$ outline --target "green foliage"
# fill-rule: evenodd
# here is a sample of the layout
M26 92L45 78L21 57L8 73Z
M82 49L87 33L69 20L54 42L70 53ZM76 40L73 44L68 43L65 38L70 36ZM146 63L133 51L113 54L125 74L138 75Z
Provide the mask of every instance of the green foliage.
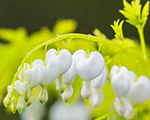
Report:
M127 18L127 22L136 27L136 28L141 27L143 28L145 26L149 13L149 2L148 0L143 9L142 9L141 3L140 5L140 0L133 0L130 5L126 0L123 0L124 8L124 10L120 10L121 13Z
M119 40L122 40L123 42L124 36L123 38L123 33L122 28L124 21L121 21L120 24L119 23L120 20L119 19L116 21L114 21L114 25L111 25L111 26L115 32L115 38Z

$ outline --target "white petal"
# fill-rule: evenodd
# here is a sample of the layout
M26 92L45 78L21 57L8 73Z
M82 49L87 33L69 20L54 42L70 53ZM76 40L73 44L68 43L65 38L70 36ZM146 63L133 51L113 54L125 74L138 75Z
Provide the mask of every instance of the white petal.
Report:
M110 74L111 76L117 73L118 73L119 69L119 67L115 65L113 66L112 67L110 71Z
M95 87L102 88L103 87L107 77L107 68L105 67L103 71L99 76L92 80L91 81L91 87Z
M76 73L76 64L74 59L72 59L72 63L71 66L68 71L64 74L63 73L62 79L63 83L70 84L72 83L75 77Z
M57 64L55 63L57 62L51 61L50 61L45 68L44 72L44 76L41 82L41 85L46 86L50 84L56 80L59 75L59 68Z
M128 99L124 97L125 98L120 98L120 99L124 105L124 107L127 109L125 110L133 111L133 107L132 106L128 100Z
M124 115L125 111L125 109L124 105L122 105L120 100L117 98L116 97L114 104L114 106L116 110L120 116Z
M129 97L132 104L142 103L148 100L150 96L149 97L150 87L150 83L149 79L145 76L141 76L137 79L139 80L137 81L131 86L129 94L130 97Z
M7 90L10 98L11 96L12 98L12 94L14 87L13 87L9 85L7 88Z
M73 89L71 85L68 85L66 89L65 87L65 91L64 91L62 95L61 93L62 98L64 102L68 102L70 98L73 94Z
M123 67L120 68L118 72L114 73L111 78L111 84L114 92L117 97L121 97L127 95L128 92L130 87L130 80L129 73L127 68L123 66Z
M57 51L54 49L50 49L46 54L46 61L47 65L50 61L55 61L58 65L59 66L59 70L60 74L65 74L63 73L67 72L71 65L72 61L72 57L69 51L65 49L60 50L59 55L57 55Z
M15 81L14 85L15 89L16 90L18 94L23 95L28 91L29 87L29 85L26 81L22 82L20 80L16 80L18 81Z
M125 110L124 117L127 119L132 119L133 118L135 114L134 110L132 111Z
M133 71L129 71L130 81L130 87L133 83L134 85L134 83L136 79L136 75Z
M103 57L100 53L96 52L95 51L90 53L89 58L87 58L87 53L83 50L77 50L73 55L74 60L75 58L76 63L77 75L81 77L84 80L90 80L95 78L99 76L102 72L104 68L105 64L104 58Z
M36 63L35 65L35 62L33 62L33 68L31 69L31 73L30 86L32 88L38 85L42 80L43 79L45 70L44 69L44 65ZM38 61L39 63L39 60Z
M93 107L98 107L103 100L104 99L104 95L101 89L99 88L92 88L92 94L90 98L91 103Z
M90 81L83 81L83 85L81 90L81 94L84 99L86 99L90 98L91 94Z

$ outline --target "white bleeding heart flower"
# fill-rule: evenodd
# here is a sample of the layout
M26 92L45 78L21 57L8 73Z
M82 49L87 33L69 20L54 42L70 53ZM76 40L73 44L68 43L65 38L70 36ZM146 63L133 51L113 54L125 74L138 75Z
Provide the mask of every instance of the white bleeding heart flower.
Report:
M129 99L132 104L142 103L148 100L150 96L150 82L149 78L148 78L145 76L140 76L137 80L136 82L136 79L133 79L134 82L132 83L130 88L129 95L128 94Z
M130 79L129 72L127 68L123 66L121 68L114 66L113 66L111 70L111 84L114 92L117 97L120 98L126 96L129 90L130 86Z
M99 88L93 88L91 89L92 93L92 94L90 98L91 103L93 107L98 107L103 100L104 99L104 95L101 89Z
M86 99L90 98L92 91L91 90L91 86L90 88L91 81L83 81L83 85L81 91L81 96L85 99Z
M50 49L46 54L46 61L47 65L50 61L55 61L56 63L59 67L59 71L60 75L65 73L66 72L67 72L71 65L72 61L72 57L69 51L65 49L60 50L58 55L58 52L54 49Z
M57 62L51 61L45 66L44 67L44 76L40 84L43 86L46 86L50 84L56 80L59 75L59 68L57 64L55 63Z
M97 107L98 107L104 98L104 95L101 89L104 85L105 82L107 78L107 68L105 67L103 71L99 76L92 80L91 81L91 88L92 94L90 98L90 99L92 106Z
M14 87L18 94L23 95L29 90L29 85L27 81L22 82L19 80L17 80L16 82L15 80Z
M32 64L32 69L30 65L25 63L23 68L23 72L21 71L19 75L18 76L18 77L20 80L23 79L23 81L27 81L29 84L30 88L32 88L36 86L42 81L44 74L44 67L43 63L44 64L42 60L38 59L39 60L35 60Z
M95 51L90 53L89 57L87 59L87 53L83 50L78 50L73 54L73 58L74 58L76 62L76 68L78 77L79 76L84 80L89 81L87 80L91 80L97 77L101 74L105 66L105 62L103 57L100 53Z

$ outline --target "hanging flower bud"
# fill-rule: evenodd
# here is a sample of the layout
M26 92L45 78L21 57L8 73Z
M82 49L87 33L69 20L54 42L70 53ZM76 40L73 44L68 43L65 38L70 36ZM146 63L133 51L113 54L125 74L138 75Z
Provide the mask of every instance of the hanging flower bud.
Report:
M91 92L90 83L92 82L88 81L83 81L83 85L81 90L81 94L84 99L86 99L90 98L91 94Z
M23 112L26 107L26 102L25 104L24 97L22 96L20 96L17 104L17 109L20 114Z
M45 71L44 69L44 76L40 84L43 86L47 86L48 85L55 81L59 75L59 68L57 64L55 64L57 63L53 61L49 61L49 63L45 66L44 67Z
M21 82L20 80L17 80L16 82L15 80L14 87L18 94L23 95L29 90L29 86L28 82L24 81L25 82Z
M12 86L8 86L7 88L7 92L8 92L6 96L3 101L3 103L6 108L10 106L11 104L11 99L13 91L14 88Z
M89 58L87 58L87 53L83 50L77 50L73 55L74 60L75 58L76 63L77 75L81 77L82 79L87 81L90 80L91 80L97 77L101 74L104 68L105 64L104 59L102 55L100 53L96 52L95 51L90 53Z
M48 95L46 87L44 87L42 86L41 90L38 97L40 103L43 105L48 101Z
M59 73L61 74L65 74L63 73L67 72L71 65L72 61L72 57L69 51L65 49L60 50L58 55L58 52L54 49L50 49L46 54L46 61L47 65L50 61L55 61L56 63L59 67Z
M12 98L11 101L11 107L10 105L12 113L15 114L17 109L16 108L16 98Z
M92 106L97 107L98 107L104 98L104 95L101 89L103 87L107 77L107 68L105 67L103 71L99 76L92 80L91 81L91 86L92 94L90 98L90 99Z
M111 78L111 84L114 92L117 97L119 98L124 96L127 95L128 92L130 87L130 81L129 72L127 68L123 66L121 68L114 66L113 66L111 70L111 75L112 73Z
M25 102L28 102L31 97L31 89L29 88L30 89L26 92L24 96Z
M136 82L135 80L137 79L134 79L134 82L135 83L131 84L130 90L129 92L129 96L128 96L131 103L133 104L142 103L148 100L150 96L150 80L145 76L140 76L137 80Z

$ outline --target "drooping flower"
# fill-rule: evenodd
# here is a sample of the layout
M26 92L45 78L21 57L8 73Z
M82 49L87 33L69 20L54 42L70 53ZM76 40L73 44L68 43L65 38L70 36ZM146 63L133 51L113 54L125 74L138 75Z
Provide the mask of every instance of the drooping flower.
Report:
M49 63L51 61L55 61L56 63L59 67L59 74L61 75L68 71L69 67L70 68L72 61L72 57L69 51L65 49L60 50L58 55L58 52L54 49L50 49L46 54L46 63Z
M91 80L99 76L102 72L104 68L105 64L104 58L103 57L99 52L95 52L95 51L90 53L88 58L86 51L82 50L77 50L73 55L74 60L75 58L76 63L77 75L81 77L84 81L83 82L83 86L81 90L81 94L83 98L88 99L91 95L91 87L90 89Z
M71 85L71 84L74 80L76 73L76 64L74 58L72 58L72 63L68 71L62 75L62 78L58 78L56 81L56 83L58 90L61 94L62 97L65 102L68 102L73 93L73 89ZM64 87L64 89L63 93L62 90L63 88L60 87ZM62 79L62 81L59 80Z
M90 53L89 58L87 58L87 53L83 50L77 50L73 55L74 60L75 58L76 63L77 75L79 76L85 81L91 80L99 76L102 72L104 68L105 64L104 58L103 57L100 53L95 51Z

